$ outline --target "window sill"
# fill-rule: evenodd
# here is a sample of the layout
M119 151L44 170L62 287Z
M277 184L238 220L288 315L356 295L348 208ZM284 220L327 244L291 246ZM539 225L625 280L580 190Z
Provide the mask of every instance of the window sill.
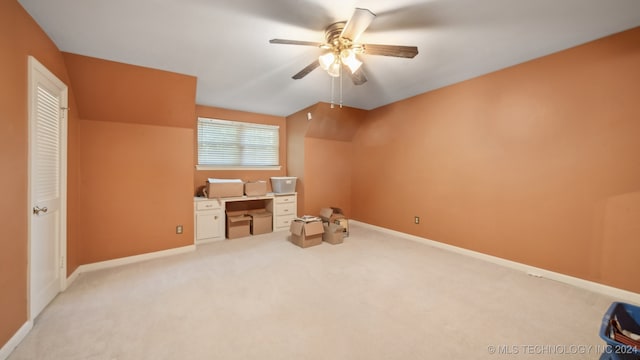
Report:
M207 170L231 170L252 171L277 171L281 170L281 166L225 166L203 165L196 165L196 170L200 171Z

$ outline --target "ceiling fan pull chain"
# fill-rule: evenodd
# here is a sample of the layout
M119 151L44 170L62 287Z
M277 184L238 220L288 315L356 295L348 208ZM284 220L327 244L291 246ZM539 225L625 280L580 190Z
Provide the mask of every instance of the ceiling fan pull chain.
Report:
M345 66L340 66L340 76L339 74L340 82L340 95L339 93L340 99L340 108L344 107L343 106L343 67Z
M335 85L335 77L331 77L331 108L333 109L335 106L335 89L334 91Z

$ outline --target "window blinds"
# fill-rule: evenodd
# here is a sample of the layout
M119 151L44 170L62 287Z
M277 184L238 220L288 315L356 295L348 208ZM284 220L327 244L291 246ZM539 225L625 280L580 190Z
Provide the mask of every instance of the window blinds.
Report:
M279 126L257 124L223 120L203 118L198 118L198 164L212 166L253 166L258 167L279 165Z

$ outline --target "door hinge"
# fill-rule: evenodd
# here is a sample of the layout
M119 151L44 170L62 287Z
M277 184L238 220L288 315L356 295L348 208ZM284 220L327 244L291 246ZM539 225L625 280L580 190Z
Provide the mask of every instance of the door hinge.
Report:
M60 259L60 269L63 269L64 267L64 263L65 259L64 256L61 256Z

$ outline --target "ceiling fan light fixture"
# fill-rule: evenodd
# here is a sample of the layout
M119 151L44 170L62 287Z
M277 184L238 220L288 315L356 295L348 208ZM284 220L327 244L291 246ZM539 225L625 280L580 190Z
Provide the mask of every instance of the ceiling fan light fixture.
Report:
M318 59L321 67L326 71L328 71L330 66L334 63L336 59L335 55L331 52L329 52L322 55L320 55Z
M362 62L357 59L355 54L352 50L348 49L343 49L340 55L342 63L348 66L351 71L351 73L354 73L359 69L362 64Z
M332 63L327 70L328 74L333 77L339 77L340 75L341 64L339 60L338 59Z

